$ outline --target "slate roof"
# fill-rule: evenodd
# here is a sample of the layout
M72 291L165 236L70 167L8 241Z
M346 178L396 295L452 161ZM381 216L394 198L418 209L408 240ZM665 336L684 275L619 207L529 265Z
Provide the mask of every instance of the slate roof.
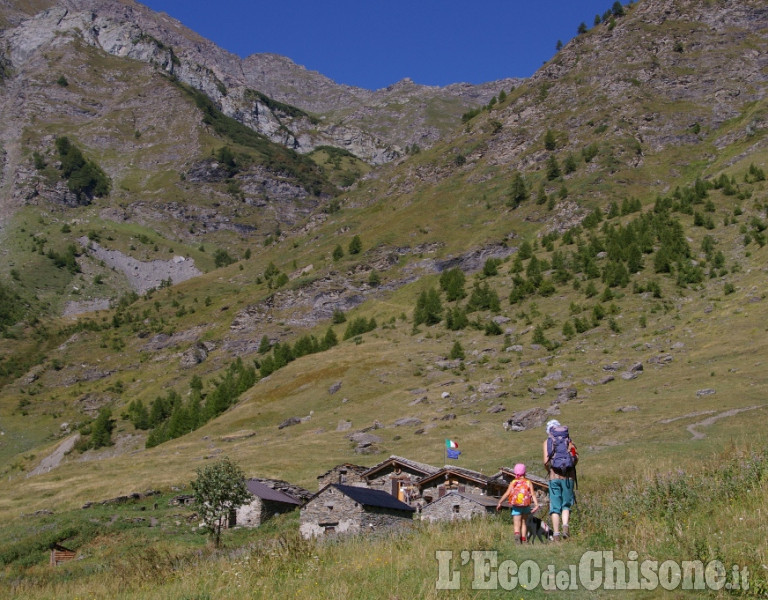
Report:
M261 483L269 487L274 490L282 492L301 501L305 501L313 496L313 492L301 487L280 479L260 478L254 477L245 481L252 481Z
M357 465L350 463L343 463L333 467L324 473L318 476L317 475L317 479L321 479L325 477L335 470L341 468L345 468L362 476L369 468L364 466Z
M419 487L424 485L424 484L449 474L459 475L460 476L480 483L486 485L491 482L491 478L479 472L470 469L454 466L446 466L430 475L425 477L418 482Z
M498 499L493 497L463 492L459 492L455 490L451 490L444 495L436 499L432 502L424 507L422 511L428 507L442 501L450 501L452 496L459 496L469 500L486 508L492 507L493 509L497 505Z
M503 481L505 485L508 485L511 480L515 478L513 468L509 467L501 467L498 473L497 473L491 478ZM526 477L538 486L548 488L549 486L547 479L527 472Z
M351 486L340 484L329 484L324 490L328 487L333 487L363 506L368 506L414 512L416 509L402 502L393 496L384 491L361 487ZM324 491L321 490L318 495Z
M270 501L296 505L302 505L302 501L284 492L275 489L257 480L251 479L246 481L246 486L248 490L254 497Z
M410 468L425 475L431 475L439 471L439 468L428 464L415 461L398 456L393 455L367 470L363 473L363 477L369 478L371 475L385 467L396 464L396 463Z

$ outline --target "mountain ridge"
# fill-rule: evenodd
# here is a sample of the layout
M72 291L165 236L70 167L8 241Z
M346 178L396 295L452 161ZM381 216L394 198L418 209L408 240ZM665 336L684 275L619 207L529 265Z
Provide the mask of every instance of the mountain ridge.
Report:
M54 32L78 32L86 42L116 56L123 56L149 62L205 93L229 116L234 117L277 142L305 152L326 144L338 145L375 164L391 159L408 145L416 143L425 145L437 138L434 125L426 124L413 131L414 121L405 123L395 136L378 140L360 127L361 114L345 114L344 123L336 123L330 130L313 133L320 124L285 114L277 114L263 103L248 101L247 89L256 89L275 96L276 100L291 103L302 98L310 111L318 110L331 114L333 109L349 113L348 106L353 102L366 114L365 101L386 106L386 92L374 92L337 84L321 74L309 71L287 59L276 61L274 55L255 55L241 59L199 36L168 15L154 13L142 5L128 0L67 0L55 3L49 10L23 22L16 28L20 33L8 40L11 46L10 60L18 66L23 62L27 52L32 52ZM480 100L486 102L504 86L517 80L507 80L479 86L438 88L417 87L426 97L425 102L445 94L463 109ZM322 103L308 102L310 97L327 97ZM298 85L304 86L296 91L285 91ZM275 62L280 65L273 73Z

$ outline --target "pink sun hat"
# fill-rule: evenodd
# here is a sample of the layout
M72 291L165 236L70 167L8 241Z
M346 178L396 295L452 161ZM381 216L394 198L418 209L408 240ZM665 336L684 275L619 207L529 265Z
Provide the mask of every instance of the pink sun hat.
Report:
M520 476L524 476L526 473L526 468L525 464L521 463L517 463L514 467L513 471L515 476L520 477Z

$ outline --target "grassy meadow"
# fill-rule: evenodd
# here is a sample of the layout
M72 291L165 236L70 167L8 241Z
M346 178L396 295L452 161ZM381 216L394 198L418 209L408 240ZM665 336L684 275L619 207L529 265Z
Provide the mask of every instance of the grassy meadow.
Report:
M571 60L568 73L535 76L462 123L431 148L413 148L389 164L371 167L345 151L324 146L305 157L285 151L220 113L200 93L175 84L148 65L112 57L78 42L49 52L49 67L70 74L69 102L96 107L119 95L122 108L68 120L62 115L25 130L24 152L40 151L48 164L28 176L45 190L61 183L49 139L67 134L112 176L112 196L73 207L36 197L4 221L1 273L29 318L0 328L0 598L218 600L253 598L399 599L544 598L556 592L548 585L472 587L485 577L472 552L496 551L498 559L569 574L588 552L611 551L620 561L720 561L731 578L748 570L750 589L621 590L621 597L768 596L768 498L767 369L768 182L764 99L731 100L731 120L718 123L701 99L674 100L632 81L632 69L646 70L629 41L616 80L629 91L609 99L597 50L612 30L595 27L545 68ZM197 468L228 456L250 477L278 478L315 491L318 476L342 462L372 466L392 454L442 467L446 437L458 441L462 454L457 464L489 475L521 461L540 476L543 425L513 433L503 422L536 407L568 425L580 452L578 503L567 543L514 546L510 516L429 526L416 521L409 532L308 541L298 537L299 513L283 515L256 529L228 530L218 550L199 529L193 508L168 504L175 495L189 493ZM213 417L154 447L145 447L151 430L137 426L127 411L175 392L179 404L211 395L238 357L258 380ZM140 261L192 257L202 276L138 296L124 276L74 248L69 270L57 258L83 236ZM111 445L71 450L48 472L32 474L71 435L89 436L101 408L112 409ZM462 294L450 301L441 281L441 265L482 255L467 273ZM303 338L323 340L330 330L338 343L291 359L268 373L263 366ZM689 51L647 58L661 80L691 73L677 62L701 57L692 43ZM227 177L198 175L226 148L241 169ZM435 323L415 322L420 300L434 290L441 302ZM68 303L109 299L111 309L60 318ZM64 93L45 70L36 73L37 101ZM77 550L77 559L53 569L47 551L55 542ZM260 180L309 194L289 203L259 188ZM561 589L572 598L616 598L617 589ZM350 434L364 430L379 437L367 453L358 453ZM458 107L436 101L426 116L441 125ZM757 37L744 36L729 49L737 56L751 54ZM643 39L666 35L662 25L637 24ZM159 494L116 504L102 501L150 490ZM346 335L357 318L375 324L365 333ZM458 589L439 589L438 579L456 581ZM466 321L449 327L448 312Z
M747 572L750 590L684 590L679 587L668 592L658 587L620 592L629 597L712 597L759 596L768 591L761 531L765 527L768 457L763 450L726 447L715 455L703 456L697 471L680 469L664 473L650 467L616 481L599 483L586 472L580 480L579 507L573 514L572 539L558 544L513 545L511 519L505 513L493 518L436 525L415 524L412 532L309 542L299 537L297 513L280 516L256 530L234 530L227 533L223 549L213 550L204 536L195 532L191 509L167 507L168 494L113 507L98 506L51 516L27 517L25 524L3 529L3 558L7 564L2 575L14 598L476 598L476 597L508 597L511 588L520 598L548 597L559 584L535 578L526 581L522 569L517 584L501 564L537 564L539 572L571 572L582 564L586 552L613 551L613 559L627 561L701 561L705 565L716 560L725 565L728 581L742 581ZM78 532L71 539L83 542L79 559L53 569L42 564L44 544L54 537L50 526L69 527ZM584 580L582 570L569 598L615 597L616 589L585 590L584 582L601 581L593 570ZM496 552L496 563L483 563L483 553ZM741 579L734 579L732 565L738 565ZM148 527L149 519L155 519L155 527Z

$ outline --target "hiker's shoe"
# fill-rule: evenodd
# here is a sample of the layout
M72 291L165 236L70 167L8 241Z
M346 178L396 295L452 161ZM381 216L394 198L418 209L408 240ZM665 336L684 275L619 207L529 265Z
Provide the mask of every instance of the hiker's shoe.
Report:
M560 542L562 538L561 539L561 535L558 531L557 533L554 533L553 536L552 541L556 543Z
M569 537L569 526L567 525L563 525L562 536L563 539L568 539Z
M515 533L515 544L520 544L521 542L521 537L519 533Z

